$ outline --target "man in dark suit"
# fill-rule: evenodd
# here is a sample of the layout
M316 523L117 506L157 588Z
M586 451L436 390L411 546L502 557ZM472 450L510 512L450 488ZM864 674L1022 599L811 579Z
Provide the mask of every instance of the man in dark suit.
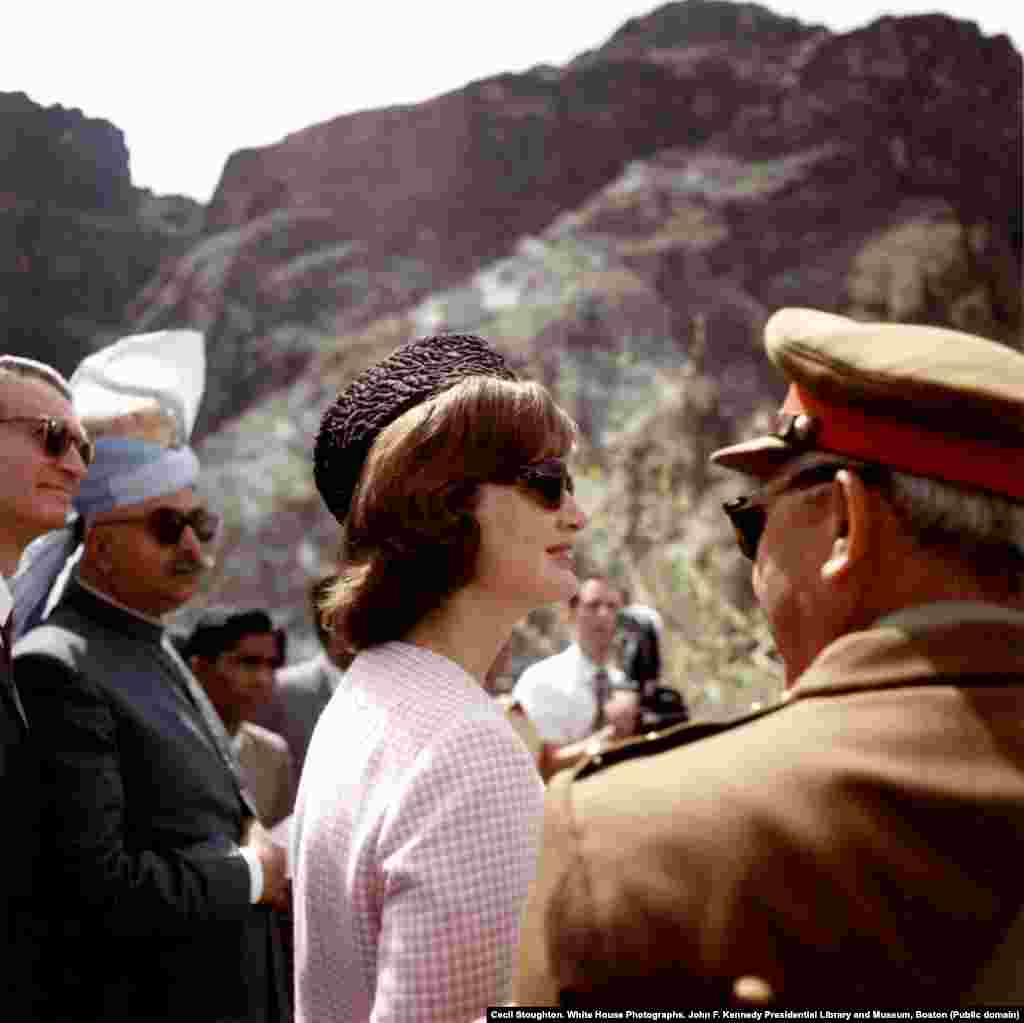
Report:
M0 999L5 1017L22 1022L39 1018L37 985L42 979L35 971L37 915L32 902L32 878L38 850L36 766L33 759L33 736L11 670L12 597L7 582L15 571L25 547L39 535L62 526L85 472L90 453L82 427L73 413L69 385L54 369L33 361L5 355L0 358L0 627L0 800L5 822L5 855L0 895Z
M1024 728L1024 354L969 334L914 325L862 323L810 309L777 312L764 328L769 355L791 384L774 433L721 450L712 461L754 478L753 492L726 505L785 668L785 700L730 726L684 725L603 753L549 785L541 860L524 918L516 999L523 1004L722 1008L732 999L775 998L776 1005L913 1008L1019 1003L1023 936L1013 923L1024 907Z
M254 712L252 721L284 737L293 758L293 788L289 808L293 806L306 754L315 725L334 692L343 673L343 661L331 652L331 635L324 627L319 609L320 603L337 577L330 575L315 581L309 589L309 608L322 650L314 657L278 671L272 699Z
M185 442L192 423L181 423L181 400L111 418L97 442L97 458L75 504L83 522L81 560L48 619L20 639L14 664L41 755L43 857L39 866L48 900L46 957L53 976L49 1013L56 1019L88 1022L142 1020L270 1023L289 1018L282 951L271 913L288 902L284 850L273 844L258 823L218 715L165 634L163 618L192 598L211 559L202 548L215 537L217 521L194 493L199 461ZM153 367L162 353L176 360L188 351L188 338L173 338L163 353L151 350L152 335L120 342L129 358L141 348L148 374L138 383L151 395L161 376ZM102 379L120 353L107 351L89 381ZM121 401L128 384L114 379L112 389Z

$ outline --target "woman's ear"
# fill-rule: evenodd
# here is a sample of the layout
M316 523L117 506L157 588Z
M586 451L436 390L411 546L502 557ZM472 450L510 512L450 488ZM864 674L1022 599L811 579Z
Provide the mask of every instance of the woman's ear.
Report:
M832 488L832 504L830 512L832 518L834 539L829 557L821 567L821 577L827 581L837 581L843 578L864 559L870 548L872 523L871 508L871 496L863 481L856 473L844 469L837 473Z

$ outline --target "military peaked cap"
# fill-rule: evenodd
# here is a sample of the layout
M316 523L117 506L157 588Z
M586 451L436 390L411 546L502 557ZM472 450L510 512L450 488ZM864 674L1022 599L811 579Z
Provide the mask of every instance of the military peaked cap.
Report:
M710 456L713 463L756 477L770 476L787 460L808 451L836 453L902 471L1024 501L1024 354L997 342L955 330L910 324L861 322L812 309L791 308L779 310L765 324L765 343L768 356L791 383L772 434L720 449Z

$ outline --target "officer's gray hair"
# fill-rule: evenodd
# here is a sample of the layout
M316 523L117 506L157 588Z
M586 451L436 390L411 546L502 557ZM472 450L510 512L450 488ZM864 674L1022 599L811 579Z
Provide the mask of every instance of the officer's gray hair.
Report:
M0 360L0 380L5 374L23 378L36 379L48 384L69 400L73 399L69 382L54 368L42 362L26 357L10 355L1 355Z
M966 562L982 576L998 575L1006 581L1014 592L1024 592L1024 505L1001 496L968 490L949 483L891 471L888 492L891 501L906 526L922 546L951 548L959 551Z

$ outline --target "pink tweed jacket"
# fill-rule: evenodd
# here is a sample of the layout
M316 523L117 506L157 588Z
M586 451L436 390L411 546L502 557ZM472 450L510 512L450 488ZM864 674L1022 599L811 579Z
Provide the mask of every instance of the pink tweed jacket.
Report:
M316 726L300 785L294 821L294 893L297 1023L470 1021L508 997L522 904L534 874L544 791L530 754L494 702L470 676L448 659L407 643L387 643L358 655Z

